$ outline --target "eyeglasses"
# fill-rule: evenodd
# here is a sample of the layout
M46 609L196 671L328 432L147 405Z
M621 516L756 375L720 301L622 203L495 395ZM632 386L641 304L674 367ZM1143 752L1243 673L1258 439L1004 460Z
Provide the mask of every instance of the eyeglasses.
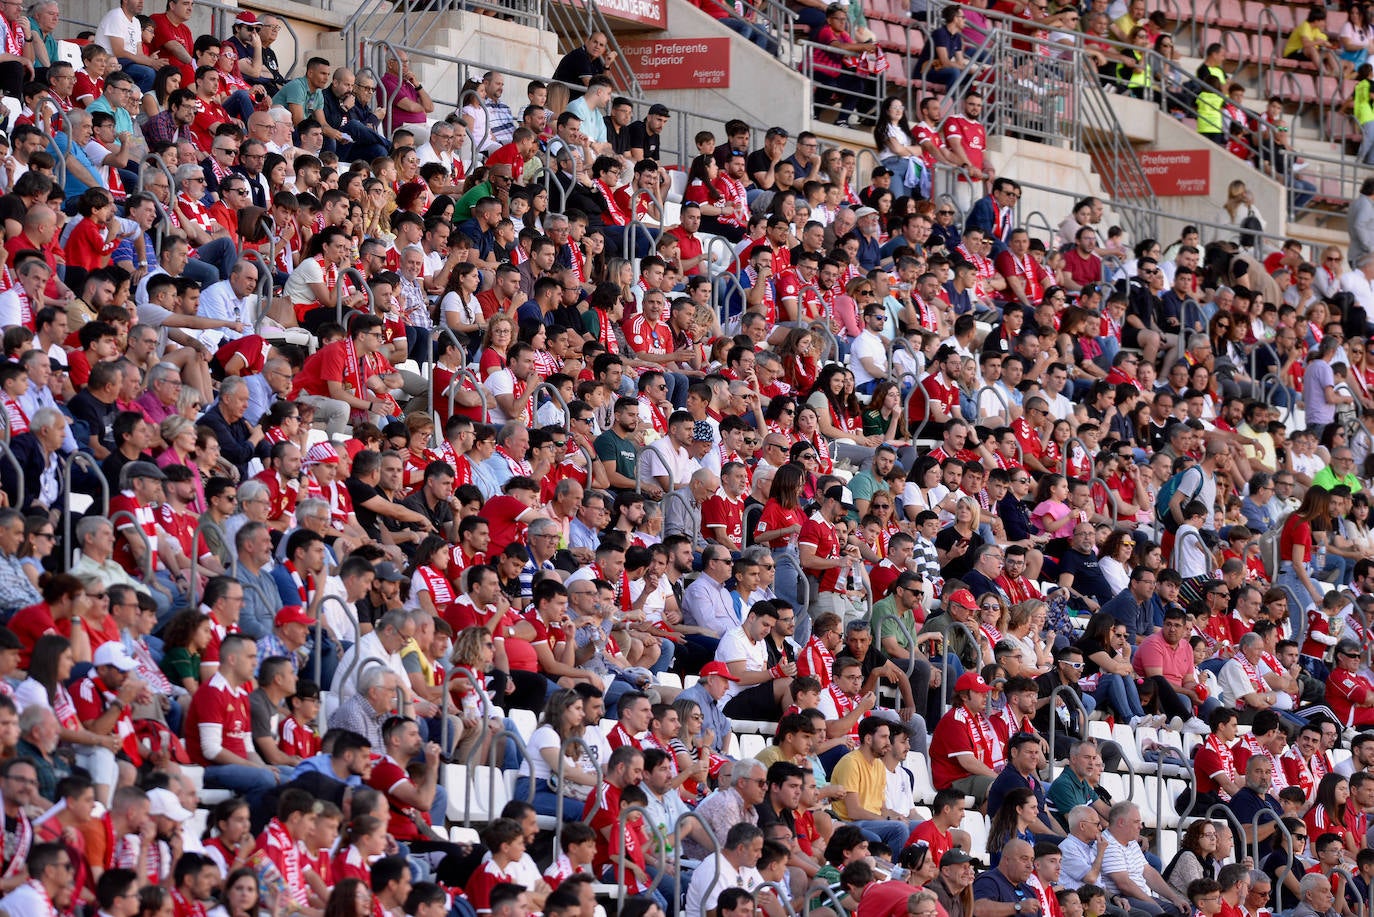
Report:
M937 216L951 216L955 215L955 211L951 210L938 210L936 213Z

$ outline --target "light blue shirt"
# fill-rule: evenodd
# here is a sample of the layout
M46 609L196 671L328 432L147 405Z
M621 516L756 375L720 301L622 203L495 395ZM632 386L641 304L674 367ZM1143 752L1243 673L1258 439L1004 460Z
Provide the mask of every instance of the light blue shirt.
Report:
M585 95L572 102L565 109L581 119L581 130L593 144L607 143L607 132L603 114L599 111L594 111L589 108Z
M122 108L114 108L103 94L100 98L88 105L86 109L87 113L102 112L112 114L115 120L115 132L116 136L123 133L133 134L135 129L132 117L128 111Z

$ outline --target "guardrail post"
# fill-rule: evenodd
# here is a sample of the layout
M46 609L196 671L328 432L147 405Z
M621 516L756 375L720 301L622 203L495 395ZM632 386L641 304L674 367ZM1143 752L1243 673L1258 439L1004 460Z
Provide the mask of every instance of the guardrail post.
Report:
M70 569L74 547L72 539L72 511L70 498L72 493L73 470L78 464L95 475L101 487L101 516L109 517L110 487L103 471L90 454L79 451L70 454L62 465L62 472L64 503L63 522L64 530L63 545L65 564Z

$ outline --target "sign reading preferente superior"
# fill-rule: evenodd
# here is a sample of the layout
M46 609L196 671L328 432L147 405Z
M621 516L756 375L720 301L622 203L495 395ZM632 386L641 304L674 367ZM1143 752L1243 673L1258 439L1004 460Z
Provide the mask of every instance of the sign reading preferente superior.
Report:
M1153 150L1139 152L1138 157L1143 170L1155 194L1159 196L1206 196L1210 194L1210 149L1190 150Z
M688 38L621 42L626 63L646 90L698 89L728 88L730 84L730 38Z

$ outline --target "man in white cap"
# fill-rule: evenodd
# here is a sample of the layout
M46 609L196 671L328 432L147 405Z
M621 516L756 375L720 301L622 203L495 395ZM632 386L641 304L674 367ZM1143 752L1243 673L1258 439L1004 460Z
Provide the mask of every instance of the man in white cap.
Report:
M148 791L149 813L155 827L154 845L148 852L148 869L146 874L150 879L155 873L160 881L165 881L172 876L174 865L173 848L180 849L181 843L177 836L183 831L184 824L192 817L192 813L183 806L175 793L168 789L158 788Z
M116 754L122 753L135 766L141 763L130 709L135 700L148 700L146 683L131 674L137 667L137 662L117 640L101 644L94 652L92 669L71 694L77 716L86 730L102 738L105 748ZM97 786L97 798L108 799L109 786ZM121 761L119 769L132 771L127 762ZM78 755L78 764L83 756Z

